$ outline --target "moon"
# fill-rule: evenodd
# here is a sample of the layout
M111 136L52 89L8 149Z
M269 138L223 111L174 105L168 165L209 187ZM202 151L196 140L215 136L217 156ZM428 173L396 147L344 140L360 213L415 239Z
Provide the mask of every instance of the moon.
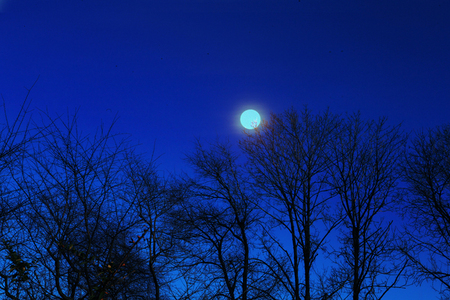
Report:
M254 129L259 126L260 122L261 122L261 118L258 112L252 109L250 109L245 111L241 114L240 121L243 127L247 129Z

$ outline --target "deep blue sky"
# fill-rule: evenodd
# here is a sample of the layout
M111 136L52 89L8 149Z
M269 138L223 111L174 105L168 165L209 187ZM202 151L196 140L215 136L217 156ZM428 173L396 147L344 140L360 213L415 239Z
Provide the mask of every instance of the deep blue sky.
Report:
M207 141L219 137L237 141L242 134L238 116L246 108L258 109L265 119L270 111L278 113L292 106L300 110L306 103L315 113L329 107L333 113L360 112L367 118L388 117L394 123L402 122L407 131L447 123L450 107L450 2L442 0L300 0L147 0L108 1L84 0L61 1L51 0L0 0L0 90L12 114L27 93L23 86L30 87L39 74L40 78L32 93L32 106L56 115L79 108L80 123L87 133L102 121L109 123L117 112L120 118L115 131L131 133L134 139L142 143L143 149L150 152L156 140L156 155L164 154L160 161L162 170L183 171L182 155L191 149L194 136ZM410 288L406 291L390 293L385 299L424 299L437 294L426 288Z

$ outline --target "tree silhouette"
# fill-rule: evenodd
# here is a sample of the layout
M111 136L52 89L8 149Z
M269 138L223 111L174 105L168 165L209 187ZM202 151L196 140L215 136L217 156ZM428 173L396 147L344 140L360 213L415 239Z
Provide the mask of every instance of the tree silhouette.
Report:
M381 299L392 287L397 287L400 275L404 270L406 264L399 261L395 251L391 223L385 224L380 218L383 212L392 209L393 197L398 179L398 163L405 140L405 136L401 132L399 127L390 127L386 125L386 119L381 119L377 122L364 122L358 113L341 121L338 133L333 136L332 147L329 154L330 160L328 180L333 192L340 199L340 208L344 218L343 227L339 236L342 245L340 249L335 253L338 261L342 258L341 266L350 276L352 300L367 299Z
M146 227L146 233L142 240L138 247L142 257L145 258L145 263L139 274L147 280L147 296L154 295L154 300L167 299L163 296L171 293L171 283L176 276L176 259L178 255L180 241L183 236L181 231L173 225L173 219L179 217L177 209L182 205L185 199L184 194L186 188L174 179L169 180L158 175L153 161L147 162L141 157L133 155L128 157L127 175L128 181L127 189L130 195L126 200L131 203L134 217L138 225Z
M249 168L254 184L262 193L266 201L260 207L270 219L263 228L263 247L266 252L267 256L264 262L271 271L273 278L282 282L285 289L289 294L291 298L296 300L305 299L309 300L313 297L311 274L316 259L325 243L327 237L340 221L333 219L327 212L330 195L327 191L325 176L329 162L326 155L331 137L336 131L338 125L337 118L328 112L315 116L306 108L299 114L292 109L281 115L272 115L270 121L264 122L253 133L248 133L245 139L241 141L240 146L247 155L249 162ZM289 232L290 248L279 240L274 232L279 230ZM324 231L317 230L319 225L325 227ZM300 279L303 273L304 279Z
M408 222L403 232L404 237L400 245L400 249L412 263L412 268L409 273L410 277L414 279L416 283L422 283L425 279L440 284L440 291L443 299L447 299L450 295L450 273L448 269L450 262L448 254L450 247L450 196L450 126L446 125L417 134L413 140L403 163L402 169L403 177L407 185L399 203L403 216Z
M194 276L201 280L208 299L230 299L234 300L269 299L277 284L266 276L263 267L256 258L255 244L256 240L255 231L259 218L255 203L255 195L249 185L248 175L243 167L239 164L237 155L231 151L230 145L218 142L211 144L209 148L205 148L198 142L194 152L187 156L187 160L193 168L198 177L187 179L190 184L190 205L185 208L184 221L179 225L188 228L190 238L186 242L186 266L195 270Z
M0 132L0 235L2 242L0 249L4 255L4 259L0 265L1 288L4 292L6 296L12 299L19 299L24 295L28 294L29 298L33 293L29 281L30 271L32 267L31 262L19 250L21 245L15 240L21 234L15 221L15 218L24 204L24 200L18 195L18 189L13 179L16 174L21 172L21 162L29 147L34 142L38 142L44 128L32 124L29 107L31 102L29 98L31 92L39 77L27 91L26 96L20 107L19 111L16 117L11 121L8 117L5 101L2 94L4 117L4 123L1 123Z
M42 126L27 120L29 102L25 100L14 123L6 122L0 129L0 278L1 298L19 300L132 299L151 300L284 300L381 299L393 288L402 287L410 277L418 283L427 280L440 283L443 299L450 295L448 261L450 216L450 126L444 126L416 135L408 152L404 151L406 136L398 126L388 126L386 119L365 122L358 114L342 117L326 111L316 115L306 108L298 113L293 109L277 114L245 134L236 151L230 143L216 142L204 146L197 140L194 150L185 157L192 171L179 176L162 176L153 159L147 160L131 146L127 137L113 133L112 127L100 127L95 134L82 134L77 125L77 114L65 120L42 114ZM404 228L403 239L396 235L393 222L384 222L383 217L392 212L395 197L408 225ZM401 194L397 185L401 176L405 185ZM340 243L336 250L329 241L334 238ZM330 265L321 269L319 257Z
M25 204L17 216L16 222L20 228L25 254L36 261L36 271L29 278L37 293L48 298L75 299L104 299L109 294L118 299L121 292L125 291L125 285L133 286L138 290L133 269L140 265L139 258L135 253L135 243L128 243L134 233L134 220L130 219L130 209L123 205L123 170L126 162L123 157L128 150L126 140L111 133L111 127L104 131L102 127L96 136L84 136L77 130L76 113L73 119L64 122L49 118L51 124L44 129L39 143L33 145L22 162L22 173L14 176Z

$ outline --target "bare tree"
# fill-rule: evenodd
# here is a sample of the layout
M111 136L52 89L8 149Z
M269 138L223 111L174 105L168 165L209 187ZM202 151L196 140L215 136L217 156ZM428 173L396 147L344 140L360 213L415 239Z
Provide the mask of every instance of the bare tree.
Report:
M256 210L255 195L250 187L246 172L238 162L238 156L231 151L230 145L219 142L211 145L207 150L199 142L193 154L187 156L187 160L194 169L198 177L190 180L190 204L185 207L183 225L186 229L187 236L184 244L186 256L183 265L191 276L197 277L197 283L202 282L197 288L197 298L242 300L259 299L269 299L270 294L275 290L276 284L268 280L256 259L256 252L254 248L255 238L255 226L258 222L259 216Z
M325 178L328 164L327 153L329 142L337 127L337 118L328 112L318 115L314 115L306 108L299 114L292 109L280 115L272 115L270 121L266 122L247 135L240 145L247 155L249 162L249 168L254 184L263 194L266 201L260 207L270 219L262 229L263 233L262 246L267 256L263 261L271 271L273 278L282 282L291 299L297 300L304 299L309 300L323 291L312 291L312 271L320 250L324 248L327 237L340 221L327 214L330 196L327 190ZM289 238L289 243L284 243L277 237L281 232L288 232Z
M27 150L31 143L37 141L42 129L36 126L30 127L31 123L30 111L29 108L31 101L29 97L32 89L37 81L27 90L26 96L19 109L17 116L11 121L8 117L5 100L2 94L4 117L0 130L0 176L1 180L0 191L0 233L1 243L0 250L5 259L1 262L0 271L1 282L0 287L7 297L14 299L18 299L22 292L31 292L26 282L28 278L31 267L30 263L24 260L23 254L18 251L18 238L21 234L15 221L14 216L19 208L23 206L22 198L18 197L17 188L12 179L15 174L20 171L20 163Z
M15 119L10 122L7 112L5 100L2 94L4 117L4 122L0 128L0 174L2 183L0 187L0 214L1 234L3 238L5 220L13 215L11 213L21 205L14 193L13 187L10 183L11 174L17 170L22 157L30 143L38 138L39 133L39 128L36 127L30 128L31 118L29 118L29 108L31 101L29 98L31 91L37 81L37 79L30 89L27 89L27 93L25 98L21 105L18 113Z
M342 268L350 274L351 292L353 300L366 299L381 299L389 289L397 286L400 276L406 265L402 263L397 264L395 254L392 232L392 222L386 223L382 222L381 218L384 212L391 208L392 200L398 178L398 163L402 148L405 142L405 137L400 131L400 126L390 127L386 125L386 119L381 119L377 122L363 122L358 113L340 121L340 130L333 138L333 146L330 151L329 182L334 194L340 199L340 208L344 217L343 227L339 236L342 246L336 253L341 263Z
M165 299L171 292L171 285L176 278L176 262L180 234L180 230L174 226L172 219L178 217L177 213L179 208L183 203L185 198L184 194L187 189L180 182L173 179L165 178L161 177L156 170L155 161L145 161L142 157L135 155L128 156L129 165L127 167L127 171L129 182L129 186L128 190L130 194L126 200L131 202L135 218L138 222L139 226L145 227L145 236L138 236L143 238L142 242L137 246L145 260L144 267L140 275L146 278L147 284L147 294L145 299L151 299L158 300Z
M445 125L417 134L403 162L403 177L407 185L399 203L403 215L407 221L407 225L404 229L401 250L412 263L413 267L409 275L418 283L428 280L439 284L439 288L435 288L440 291L443 299L448 299L450 295L450 273L449 269L450 263L450 144L450 125Z
M111 133L112 126L105 131L102 127L95 136L86 136L78 131L76 115L66 122L50 119L51 126L46 127L39 143L35 143L22 162L22 173L14 177L20 189L20 196L27 202L18 213L16 220L20 227L22 234L21 252L27 257L33 260L34 271L29 275L27 282L36 292L33 296L48 299L103 299L109 297L116 299L127 298L125 286L132 287L138 291L141 284L136 276L136 269L140 264L140 259L136 252L135 242L129 243L135 232L135 225L131 217L131 207L124 202L124 155L128 150L127 140Z

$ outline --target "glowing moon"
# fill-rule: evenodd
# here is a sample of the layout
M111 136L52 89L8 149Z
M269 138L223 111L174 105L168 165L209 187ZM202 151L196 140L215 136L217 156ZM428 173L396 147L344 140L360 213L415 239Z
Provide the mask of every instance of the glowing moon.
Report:
M259 126L260 122L261 122L261 118L258 112L254 110L250 109L245 111L241 114L240 121L243 127L247 129L254 129Z

